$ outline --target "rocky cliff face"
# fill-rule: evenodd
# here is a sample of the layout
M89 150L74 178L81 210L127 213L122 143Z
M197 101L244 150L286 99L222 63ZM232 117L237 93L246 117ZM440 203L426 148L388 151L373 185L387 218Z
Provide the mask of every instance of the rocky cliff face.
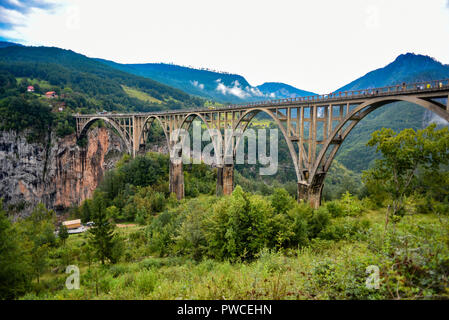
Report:
M126 149L120 139L105 128L96 128L89 131L87 147L83 148L77 146L75 134L58 140L53 134L48 144L28 143L26 139L26 133L20 134L13 132L0 132L0 196L7 205L25 206L23 213L29 212L37 203L42 202L49 208L59 211L79 203L85 199L90 197L101 180L105 171L113 167L115 163Z

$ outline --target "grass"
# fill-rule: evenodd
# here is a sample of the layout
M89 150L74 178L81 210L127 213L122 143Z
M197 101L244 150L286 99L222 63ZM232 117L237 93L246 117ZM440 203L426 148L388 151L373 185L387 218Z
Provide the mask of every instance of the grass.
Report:
M41 88L43 90L50 90L52 87L48 81L36 79L32 79L24 77L16 77L16 81L19 82L20 82L23 80L27 80L31 85L35 85L38 84Z
M146 93L141 91L134 88L129 87L122 85L123 90L125 91L128 96L138 99L142 101L153 103L163 103L163 102L151 96Z
M397 239L409 238L413 240L404 247L399 247L385 255L384 247L390 245L389 238L383 242L384 218L385 210L367 210L362 217L372 223L368 233L337 241L315 239L306 247L275 252L266 250L262 251L257 259L249 262L233 263L208 259L198 262L185 257L153 257L145 245L134 243L130 240L132 234L145 231L139 226L115 229L126 238L128 249L142 246L141 250L127 262L102 266L96 263L89 267L83 261L74 261L80 266L81 284L80 290L69 290L64 287L65 280L68 275L62 270L47 273L41 277L41 282L35 291L27 294L21 299L263 299L419 299L426 298L426 289L420 288L418 284L409 284L400 272L402 265L395 266L395 261L414 260L413 256L420 247L429 247L430 256L437 254L441 249L448 236L448 226L441 222L439 217L431 214L406 216L396 225L395 232ZM367 277L366 268L371 265L379 266L381 285L379 290L366 288L365 283ZM66 245L73 248L81 247L86 239L86 234L70 235ZM426 256L424 254L416 258L420 261ZM347 217L353 221L361 217ZM425 282L429 283L432 279L425 278ZM445 283L448 296L447 278ZM425 264L423 268L432 267Z

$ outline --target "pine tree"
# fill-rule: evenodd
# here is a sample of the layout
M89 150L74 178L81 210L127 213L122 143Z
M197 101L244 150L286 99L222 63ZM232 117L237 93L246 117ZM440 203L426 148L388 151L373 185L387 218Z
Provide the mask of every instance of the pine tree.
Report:
M59 229L59 231L58 235L61 240L64 245L66 240L69 236L69 234L66 226L65 225L61 225Z
M114 230L115 226L111 224L107 216L106 210L107 206L105 197L104 193L98 192L94 196L91 209L92 219L94 223L94 227L90 229L90 243L95 249L97 258L104 264L107 259L113 261L114 234Z

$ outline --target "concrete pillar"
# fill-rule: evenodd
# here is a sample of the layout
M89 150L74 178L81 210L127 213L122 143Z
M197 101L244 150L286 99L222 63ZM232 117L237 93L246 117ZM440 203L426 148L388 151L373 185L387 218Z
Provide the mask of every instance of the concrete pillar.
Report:
M217 167L217 178L216 191L216 195L221 196L219 195L223 195L223 167Z
M303 202L309 203L309 204L312 208L317 209L321 206L321 202L322 191L324 184L313 186L309 186L304 184L298 183L298 202L305 201Z
M217 177L216 194L219 195L228 195L232 194L233 190L234 176L234 165L232 164L226 164L222 167L217 167Z
M223 193L224 195L228 195L232 194L233 190L234 176L234 165L232 164L230 165L225 165L223 169Z
M184 198L184 181L183 166L182 161L177 162L170 159L169 172L169 189L170 193L175 193L178 200L180 200Z

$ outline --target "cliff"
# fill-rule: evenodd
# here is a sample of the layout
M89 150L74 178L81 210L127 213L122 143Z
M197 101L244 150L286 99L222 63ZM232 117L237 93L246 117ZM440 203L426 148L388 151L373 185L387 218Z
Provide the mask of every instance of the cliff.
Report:
M61 211L90 197L101 180L105 171L113 167L115 163L121 156L125 148L120 139L105 128L96 128L89 131L87 147L82 148L77 145L75 134L58 140L52 133L49 142L45 145L37 143L28 143L26 139L26 133L18 134L14 132L0 132L0 198L4 198L5 205L14 206L17 212L25 214L41 201L48 207L57 211Z

